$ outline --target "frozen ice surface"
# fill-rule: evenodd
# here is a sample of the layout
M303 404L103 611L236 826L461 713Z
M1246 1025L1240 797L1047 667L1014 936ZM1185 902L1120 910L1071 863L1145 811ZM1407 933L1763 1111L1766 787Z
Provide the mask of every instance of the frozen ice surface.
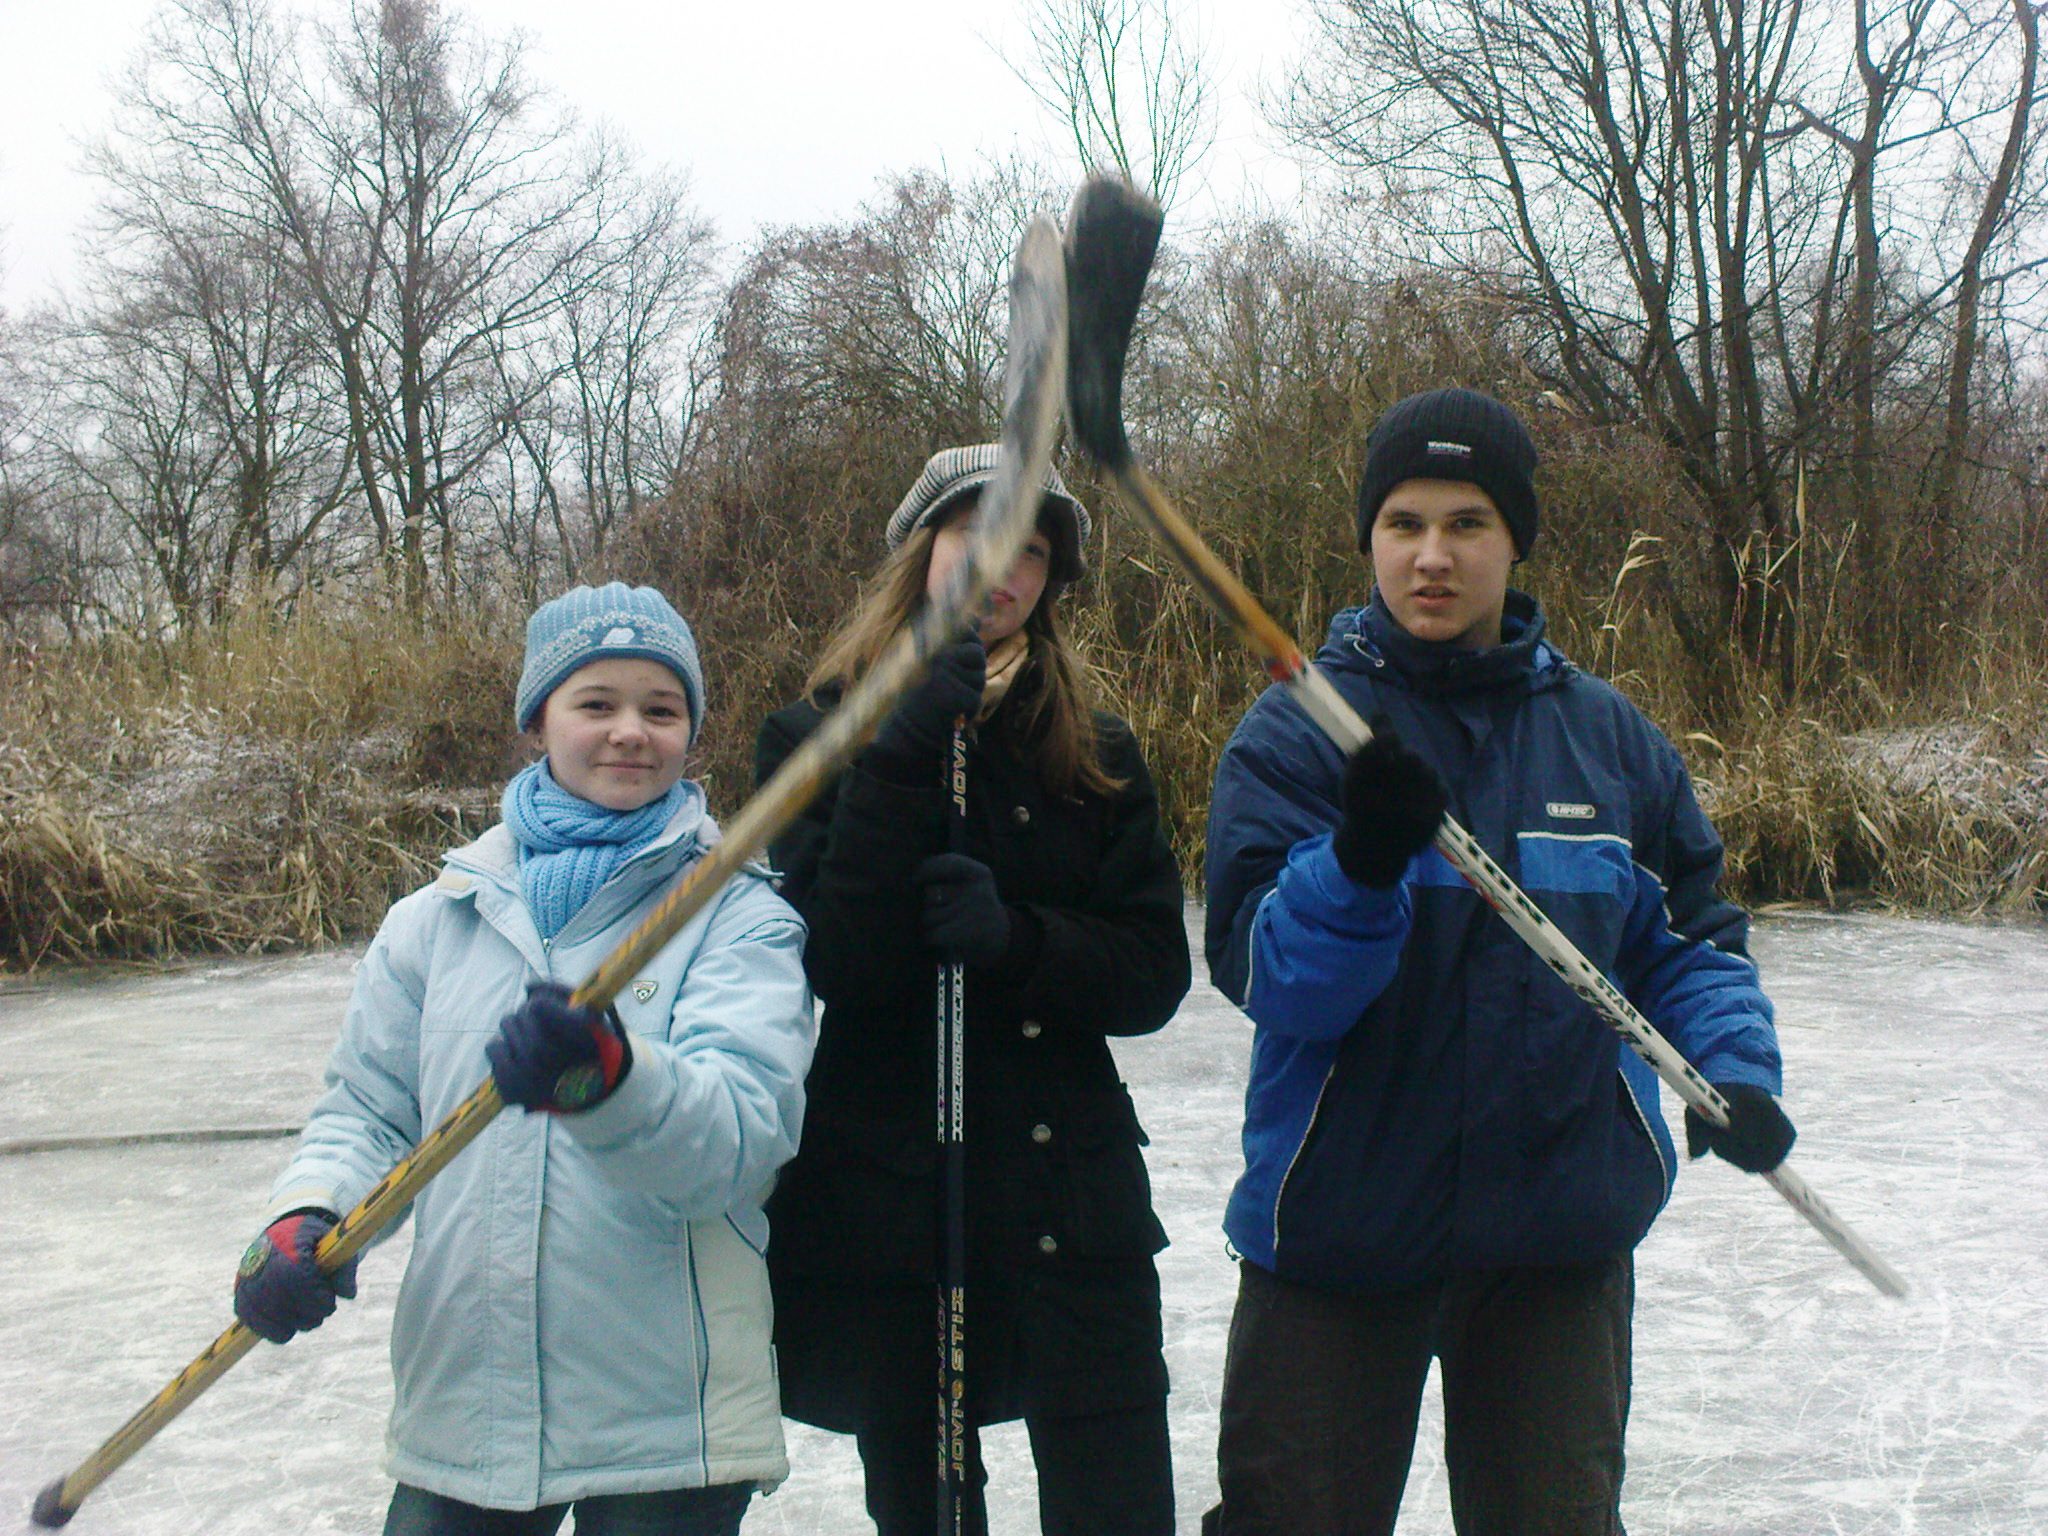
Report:
M2021 1536L2048 1533L2048 1016L2048 929L1800 915L1760 923L1756 946L1780 1011L1801 1172L1916 1288L1904 1304L1882 1300L1764 1185L1715 1162L1692 1167L1639 1255L1634 1404L1625 1510L1631 1532L1726 1536ZM286 1146L281 1141L157 1142L9 1152L49 1138L278 1126L303 1116L338 1022L353 955L337 953L141 974L104 972L0 990L0 1533L23 1531L36 1489L82 1460L229 1322L228 1283ZM212 1536L376 1532L388 1489L378 1465L389 1389L383 1342L406 1241L404 1234L365 1258L362 1300L288 1349L261 1345L94 1494L69 1528L84 1536ZM1116 1046L1149 1132L1154 1191L1174 1244L1162 1257L1179 1507L1184 1532L1213 1499L1216 1392L1235 1279L1216 1224L1238 1165L1236 1136L1250 1029L1218 995L1201 985L1165 1032ZM749 1514L747 1536L866 1531L851 1442L792 1425L793 1478ZM995 1536L1035 1532L1035 1504L1022 1429L989 1433ZM1449 1532L1433 1389L1400 1530Z

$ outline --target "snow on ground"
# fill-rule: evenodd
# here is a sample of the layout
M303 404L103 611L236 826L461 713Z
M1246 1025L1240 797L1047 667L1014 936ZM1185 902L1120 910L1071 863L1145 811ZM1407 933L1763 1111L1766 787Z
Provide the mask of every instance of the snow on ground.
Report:
M1694 1167L1639 1255L1635 1390L1625 1511L1634 1536L1878 1536L2048 1533L2048 1192L2040 1136L2048 1117L2048 929L1801 915L1760 924L1757 948L1779 1008L1790 1071L1787 1105L1803 1131L1794 1164L1916 1287L1906 1303L1884 1302L1763 1184L1716 1163ZM35 1490L79 1462L227 1324L229 1280L286 1146L282 1140L114 1141L183 1130L281 1127L303 1115L337 1024L353 956L339 953L142 974L105 971L0 989L0 1536L25 1530ZM377 1466L389 1390L384 1341L405 1235L365 1259L362 1300L288 1349L260 1346L92 1496L70 1528L84 1536L376 1532L388 1487ZM1216 1393L1235 1277L1216 1226L1237 1166L1236 1131L1250 1029L1218 995L1200 985L1167 1031L1117 1048L1150 1133L1154 1191L1174 1244L1162 1258L1181 1529L1213 1500ZM793 1478L749 1514L746 1536L838 1536L867 1529L849 1442L792 1426ZM989 1434L995 1536L1037 1529L1022 1430L1007 1426ZM1449 1532L1433 1392L1400 1528L1410 1536Z

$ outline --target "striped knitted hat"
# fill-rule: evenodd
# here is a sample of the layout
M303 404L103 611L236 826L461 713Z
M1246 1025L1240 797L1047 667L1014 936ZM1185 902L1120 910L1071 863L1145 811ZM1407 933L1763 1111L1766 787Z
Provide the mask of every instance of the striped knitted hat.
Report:
M899 548L912 532L935 521L964 498L978 492L995 477L1001 445L986 443L945 449L933 455L888 522L884 535L890 551ZM1069 583L1086 573L1085 548L1093 524L1085 507L1073 496L1055 469L1048 463L1040 519L1047 525L1054 548L1050 580Z
M657 589L614 582L599 588L579 586L539 607L528 620L525 661L516 696L515 721L517 729L528 730L548 696L579 668L605 658L644 658L668 667L683 684L690 711L693 734L701 731L704 715L704 683L696 644L688 624Z

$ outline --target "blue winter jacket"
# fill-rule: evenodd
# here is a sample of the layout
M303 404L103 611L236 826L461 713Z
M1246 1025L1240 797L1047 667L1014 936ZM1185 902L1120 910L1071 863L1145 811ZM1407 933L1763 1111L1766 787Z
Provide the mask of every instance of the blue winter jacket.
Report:
M557 1115L508 1108L420 1194L390 1342L395 1381L387 1467L398 1480L473 1504L516 1511L588 1496L744 1482L773 1486L787 1474L773 1356L763 1199L797 1144L813 1040L811 1001L802 967L803 923L756 866L734 878L621 991L615 1004L632 1039L633 1066L613 1096L581 1114ZM580 984L719 835L697 793L655 842L625 863L549 943L540 939L520 888L515 843L502 825L446 857L440 879L395 904L364 957L321 1100L274 1192L273 1213L312 1205L345 1211L490 1074L484 1047L536 977ZM370 1260L363 1285L387 1283Z
M1586 1261L1632 1248L1668 1198L1677 1162L1651 1070L1499 920L1433 847L1415 858L1399 886L1374 890L1344 876L1331 850L1343 756L1278 686L1249 710L1225 750L1216 775L1208 832L1206 949L1213 979L1256 1024L1243 1139L1246 1167L1229 1203L1224 1227L1240 1254L1288 1278L1335 1287L1391 1288L1476 1269ZM1714 894L1723 855L1674 747L1629 702L1549 648L1535 602L1511 592L1502 646L1474 653L1414 640L1379 604L1338 613L1317 663L1363 717L1385 714L1397 736L1436 766L1450 793L1451 812L1709 1081L1781 1086L1772 1013L1746 949L1746 916Z

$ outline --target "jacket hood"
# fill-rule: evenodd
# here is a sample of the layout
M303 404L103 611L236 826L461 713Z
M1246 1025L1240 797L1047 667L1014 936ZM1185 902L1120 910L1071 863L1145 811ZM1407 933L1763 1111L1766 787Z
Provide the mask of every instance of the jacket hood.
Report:
M1327 637L1315 660L1329 671L1381 675L1417 693L1455 695L1518 687L1533 692L1560 685L1573 666L1545 640L1545 620L1539 605L1527 594L1511 589L1505 598L1502 644L1476 651L1450 643L1419 640L1398 625L1376 587L1368 605L1343 609L1333 617Z

